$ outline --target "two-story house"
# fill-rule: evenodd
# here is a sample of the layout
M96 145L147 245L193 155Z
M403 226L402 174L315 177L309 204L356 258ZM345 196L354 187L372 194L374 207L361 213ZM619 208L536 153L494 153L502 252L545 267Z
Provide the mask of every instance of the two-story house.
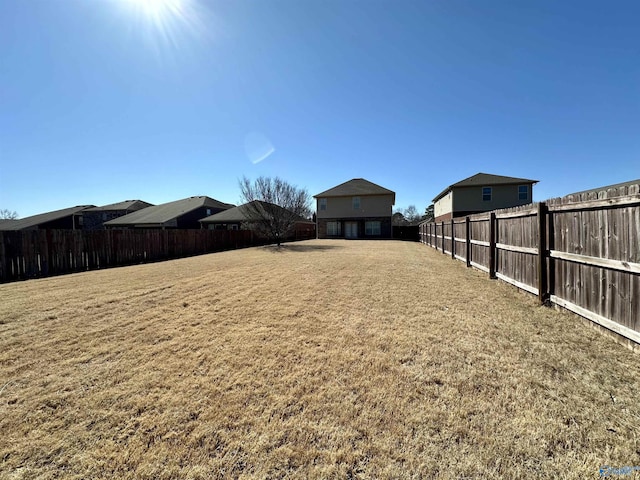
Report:
M524 205L532 202L532 193L533 185L539 181L534 180L481 173L474 175L449 186L433 199L434 207L434 218L436 222L483 212Z
M362 178L356 178L313 196L316 200L316 229L318 238L362 238L367 239L392 237L392 208L395 203L395 192L387 189Z

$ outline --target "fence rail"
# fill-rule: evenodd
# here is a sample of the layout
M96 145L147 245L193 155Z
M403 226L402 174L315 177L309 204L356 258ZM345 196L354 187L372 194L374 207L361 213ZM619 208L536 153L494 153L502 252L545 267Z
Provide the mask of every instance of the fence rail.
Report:
M247 230L177 230L138 229L134 230L104 230L98 231L56 230L0 231L0 282L7 282L112 267L157 261L203 254L263 244L266 241ZM310 232L296 232L295 240L315 238L315 231Z
M538 296L541 303L550 302L572 311L636 343L640 343L640 185L629 185L621 187L570 196L529 205L435 223L420 224L420 241L494 277L500 279Z

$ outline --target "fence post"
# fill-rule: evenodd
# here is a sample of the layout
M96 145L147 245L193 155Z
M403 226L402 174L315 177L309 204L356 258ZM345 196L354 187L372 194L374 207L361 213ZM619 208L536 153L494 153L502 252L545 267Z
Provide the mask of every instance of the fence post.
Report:
M539 202L538 207L539 243L538 241L538 279L539 301L541 305L545 303L548 295L547 282L546 259L547 255L546 248L546 206L545 202Z
M444 231L445 222L443 221L441 222L442 238L442 253L445 254L445 234L444 236L445 230Z
M455 231L454 220L452 217L451 222L451 255L452 259L455 259Z
M471 267L471 259L470 226L470 219L467 215L466 220L466 254L466 263L467 267Z
M496 217L495 212L490 212L490 235L489 268L489 275L491 279L496 279Z
M551 251L555 249L555 227L554 212L549 210L548 206L546 204L546 232L547 236L546 241L546 246L548 258L546 273L547 273L546 280L546 289L548 294L547 299L550 301L551 296L555 294L555 259L551 255Z

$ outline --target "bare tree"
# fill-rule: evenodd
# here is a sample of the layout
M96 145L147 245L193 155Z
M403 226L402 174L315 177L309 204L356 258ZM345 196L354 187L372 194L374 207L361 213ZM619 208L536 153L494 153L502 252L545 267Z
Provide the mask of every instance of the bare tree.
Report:
M19 216L16 211L12 211L7 209L0 209L0 219L4 219L13 220L18 219Z
M245 177L239 182L242 200L247 203L244 208L247 221L252 227L267 236L279 246L284 239L294 230L296 222L309 218L311 214L311 204L309 195L306 189L300 189L279 178L260 177L252 183L248 178Z
M416 208L415 205L410 205L405 209L397 209L392 218L392 224L398 226L404 226L417 224L420 221L421 217Z
M421 217L415 205L410 205L405 209L404 214L404 216L407 221L410 225L417 224L420 220Z
M403 226L407 225L407 221L405 217L402 209L398 209L393 213L392 218L392 225L397 226Z

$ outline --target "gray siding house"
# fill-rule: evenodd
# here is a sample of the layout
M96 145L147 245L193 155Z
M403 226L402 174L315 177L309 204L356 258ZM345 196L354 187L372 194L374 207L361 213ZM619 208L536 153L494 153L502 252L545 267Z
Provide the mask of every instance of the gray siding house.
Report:
M483 173L479 173L449 186L433 199L434 207L434 222L442 221L497 209L513 207L532 203L532 189L537 180L503 176Z
M318 238L359 238L368 239L392 237L392 208L395 203L395 192L380 186L362 178L356 178L313 196L316 200L316 216L317 222L316 229Z

